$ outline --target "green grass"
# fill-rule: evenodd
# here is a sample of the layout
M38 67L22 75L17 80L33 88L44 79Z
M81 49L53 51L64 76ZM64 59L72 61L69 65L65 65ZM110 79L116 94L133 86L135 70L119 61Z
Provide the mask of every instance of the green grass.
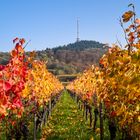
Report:
M48 119L46 126L44 126L42 131L37 131L37 140L40 140L41 136L43 139L41 140L94 140L99 140L100 138L100 132L99 126L100 128L99 116L98 119L96 129L97 130L99 130L94 133L93 130L93 125L92 128L89 126L89 120L88 118L87 122L83 116L83 111L81 111L78 107L77 103L72 99L67 91L64 91L60 99L55 106L52 111L52 114ZM104 140L108 140L110 139L109 135L108 124L107 120L104 120ZM29 128L30 129L30 133L28 139L28 140L32 140L33 138L33 127L34 129L33 122L32 122ZM0 132L0 140L5 140L5 133ZM119 140L120 138L121 137L117 134L116 140ZM94 108L92 108L92 113L94 116Z
M79 140L88 140L92 138L93 137L93 133L92 130L87 123L83 117L82 113L83 112L79 110L77 105L67 92L65 91L62 96L60 100L55 107L52 112L52 115L49 119L47 124L43 130L43 136L48 140Z

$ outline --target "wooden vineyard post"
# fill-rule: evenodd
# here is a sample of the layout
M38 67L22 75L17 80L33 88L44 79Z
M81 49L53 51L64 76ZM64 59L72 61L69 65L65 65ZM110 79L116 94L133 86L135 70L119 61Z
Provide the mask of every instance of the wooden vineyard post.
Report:
M54 106L55 106L57 101L55 96L54 101Z
M88 120L88 108L87 101L85 106L86 114L86 120Z
M89 108L90 120L90 127L92 127L92 107L90 106L88 106Z
M46 120L47 108L45 105L44 109L43 118L41 124L41 130L44 123L45 126Z
M77 97L75 93L75 103L77 101Z
M82 103L80 101L80 110L82 110Z
M103 140L104 136L103 123L103 113L102 102L100 102L99 109L100 123L100 140Z
M49 116L49 102L48 105L46 107L47 111L46 109L47 113L45 118L44 125L47 121Z
M98 117L98 112L99 114L97 104L97 96L95 91L93 95L93 99L94 111L94 121L93 130L95 133L97 121Z
M34 115L34 140L36 140L36 132L37 134L36 122L37 118L36 117L36 112Z
M36 115L37 111L36 113L37 108L37 104L35 100L34 102L35 109L34 116L34 135L33 133L34 140L36 140L37 129L37 125L36 120L37 122L37 113Z
M95 132L97 122L98 116L98 109L96 107L94 110L94 124L93 131Z
M85 115L85 102L83 102L83 118Z
M51 116L51 99L50 97L49 106L49 116Z
M79 98L78 96L76 102L77 100L77 105L79 101Z
M79 110L81 106L81 101L79 99L78 106Z
M115 121L114 121L110 119L109 122L109 128L110 136L110 140L115 140L116 134L116 130Z
M52 99L51 102L51 109L53 109L54 105L54 99Z

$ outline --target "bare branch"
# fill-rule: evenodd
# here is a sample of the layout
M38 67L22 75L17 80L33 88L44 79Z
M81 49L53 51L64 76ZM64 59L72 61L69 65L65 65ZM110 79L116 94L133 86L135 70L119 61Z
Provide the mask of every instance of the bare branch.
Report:
M123 46L119 40L117 36L116 35L117 43L121 46L119 47L123 48Z
M32 41L30 39L23 48L24 49L25 49L27 45Z
M125 39L127 43L128 47L128 54L130 54L131 48L131 46L127 38L127 35L125 29L123 25L123 23L121 19L121 17L119 21L120 21L120 24L123 30L125 35Z

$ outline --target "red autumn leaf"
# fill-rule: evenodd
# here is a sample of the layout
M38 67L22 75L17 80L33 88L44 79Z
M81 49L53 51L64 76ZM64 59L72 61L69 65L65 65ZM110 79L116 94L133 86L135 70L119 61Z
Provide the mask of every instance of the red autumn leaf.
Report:
M133 36L129 38L128 37L128 41L131 43L134 42L135 38Z
M21 81L15 85L12 86L12 91L18 96L20 96L20 92L23 90L24 86L24 82Z
M102 64L103 64L103 59L100 59L99 63Z
M12 85L10 83L6 81L7 82L3 81L3 87L4 91L7 91L11 89Z
M128 28L130 30L134 28L135 27L132 23Z
M5 115L3 113L0 117L0 122L4 117L5 119Z
M17 115L19 116L17 117L21 117L22 113L22 111L19 111Z
M91 99L92 95L92 94L93 93L89 92L85 95L87 95L87 99Z
M13 127L16 123L16 121L13 121L11 123Z
M21 47L21 46L18 42L15 47L16 50L18 51Z
M116 116L116 112L114 111L113 110L110 114L111 117L115 117Z
M0 65L0 71L2 71L5 67L6 66Z
M3 85L3 80L0 80L0 89L2 89Z
M12 50L11 55L13 57L17 56L17 51L16 50Z
M25 42L25 39L23 37L22 40L21 38L19 42L21 43L22 46Z
M16 97L13 99L13 105L17 107L18 108L22 107L22 103L20 99Z
M17 42L19 39L20 38L15 38L13 41L13 43Z
M135 22L135 23L140 25L140 19L136 19Z
M24 53L24 49L22 48L22 44L21 46L18 42L15 47L15 49L16 49L18 53L22 53L23 54Z
M140 32L140 25L138 25L136 29L137 32Z
M7 100L7 96L4 95L1 99L2 104L5 105L6 105L8 101Z
M134 36L136 34L133 32L131 32L127 35L130 36Z
M110 101L106 100L108 101L105 101L105 105L107 109L108 108L110 107Z

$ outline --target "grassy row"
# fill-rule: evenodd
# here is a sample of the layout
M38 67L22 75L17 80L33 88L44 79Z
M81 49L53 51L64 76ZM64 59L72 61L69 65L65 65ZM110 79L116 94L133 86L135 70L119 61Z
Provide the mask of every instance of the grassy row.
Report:
M42 139L53 140L62 140L66 139L71 140L82 140L80 139L88 140L93 138L93 132L83 117L82 111L79 110L77 105L66 91L65 91L60 100L57 104L52 112L52 114L47 123L47 125L43 128L42 135Z

